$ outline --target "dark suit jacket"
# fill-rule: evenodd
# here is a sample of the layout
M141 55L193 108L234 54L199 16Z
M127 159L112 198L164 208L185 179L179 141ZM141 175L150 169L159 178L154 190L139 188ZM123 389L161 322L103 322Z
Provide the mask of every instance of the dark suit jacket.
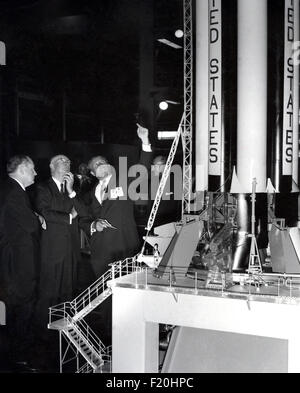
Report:
M96 232L91 235L91 262L97 277L105 273L109 269L108 264L135 255L138 251L141 243L139 238L136 224L134 216L134 208L133 201L128 198L125 199L121 197L112 198L108 185L108 196L101 205L95 197L95 187L92 189L88 203L89 215L90 219L81 224L87 233L90 234L90 224L98 218L105 219L118 229L105 228L102 232ZM152 157L152 153L142 152L139 162L147 168ZM125 194L127 190L123 190Z
M8 296L7 301L12 304L17 304L23 302L27 302L33 298L36 287L37 275L38 241L40 226L37 216L34 213L27 194L15 180L9 178L6 183L1 193L0 230L0 280L5 289Z
M79 213L82 207L77 197L72 199L66 194L61 194L52 178L37 186L36 199L36 210L45 218L47 227L42 233L41 244L41 280L40 284L41 288L44 292L48 292L50 297L52 289L56 286L55 280L57 280L57 272L62 268L61 265L64 265L64 271L60 274L64 276L58 279L64 279L62 287L64 294L61 296L72 296L73 286L77 273L77 264L80 254L80 245L78 223L78 219L73 219L70 225L70 215L73 205Z

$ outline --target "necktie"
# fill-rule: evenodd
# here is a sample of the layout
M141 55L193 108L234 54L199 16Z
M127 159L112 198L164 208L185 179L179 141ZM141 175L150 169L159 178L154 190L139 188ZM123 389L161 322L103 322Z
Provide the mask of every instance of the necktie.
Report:
M60 193L63 194L64 194L64 183L61 183L60 188Z

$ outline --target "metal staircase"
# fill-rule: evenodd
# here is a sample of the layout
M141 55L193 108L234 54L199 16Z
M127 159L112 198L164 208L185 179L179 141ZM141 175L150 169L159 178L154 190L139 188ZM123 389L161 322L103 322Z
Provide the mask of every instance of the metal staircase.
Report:
M92 367L94 371L100 369L104 362L102 359L101 352L99 352L95 349L93 345L90 344L90 341L87 340L82 338L81 332L77 332L79 331L74 327L68 330L67 329L66 335L73 344L78 349L81 354Z
M109 372L111 361L111 347L106 347L84 320L83 318L92 311L111 295L111 289L107 285L108 281L114 280L115 278L124 276L137 271L141 271L140 263L134 258L128 258L123 261L114 262L109 270L72 301L59 304L49 309L49 318L48 329L59 330L60 338L60 372L62 372L63 365L76 358L76 363L77 373L102 372ZM63 352L63 337L68 345ZM70 352L74 355L71 359L67 356ZM84 359L84 364L80 366L80 359Z

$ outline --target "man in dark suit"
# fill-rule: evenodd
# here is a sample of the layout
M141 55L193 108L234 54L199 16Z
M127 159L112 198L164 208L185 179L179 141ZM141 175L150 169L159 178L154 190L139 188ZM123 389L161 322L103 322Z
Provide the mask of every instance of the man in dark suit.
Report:
M4 294L4 298L7 308L7 326L11 344L10 352L12 360L17 368L21 368L25 371L33 371L29 364L28 359L33 343L33 338L31 329L34 306L36 298L37 280L38 247L40 224L38 217L33 210L25 189L32 184L36 175L34 163L27 155L17 155L10 159L7 166L8 179L1 193L0 236L0 284Z
M151 146L149 142L148 130L142 126L138 126L137 134L142 143L142 149L139 166L133 169L132 173L127 173L127 168L121 167L117 177L115 170L108 162L105 157L99 156L92 158L89 163L89 168L92 174L98 179L98 183L91 191L87 202L89 214L89 219L84 218L80 219L80 223L87 234L91 236L90 244L91 252L91 263L95 278L98 278L106 272L109 268L110 263L133 256L138 252L141 245L134 216L134 207L133 200L141 195L141 192L136 192L144 177L147 176L147 170L150 166L152 157ZM101 315L97 317L97 322L101 340L108 345L111 339L111 298L107 298L101 306ZM140 174L140 181L134 177L136 173ZM136 189L132 181L137 180Z
M41 264L38 301L37 308L37 318L42 327L46 328L48 319L48 308L61 302L70 301L74 295L77 273L77 264L80 257L80 245L78 223L77 215L81 207L75 191L73 190L74 176L70 171L70 160L64 155L57 155L51 159L50 164L51 178L45 182L37 186L36 195L36 210L45 218L46 224L46 229L42 231L41 246Z
M108 264L137 254L140 244L134 214L134 209L133 200L135 198L134 191L134 187L130 193L130 185L127 190L118 180L114 175L114 170L103 156L98 156L90 159L89 166L92 174L97 178L99 182L91 191L89 205L90 220L88 225L82 224L86 231L91 233L91 263L97 279L109 269ZM151 146L149 140L148 129L138 125L137 133L142 143L142 150L140 158L140 169L147 176L147 169L150 165L152 156ZM127 180L127 167L126 169L126 178Z

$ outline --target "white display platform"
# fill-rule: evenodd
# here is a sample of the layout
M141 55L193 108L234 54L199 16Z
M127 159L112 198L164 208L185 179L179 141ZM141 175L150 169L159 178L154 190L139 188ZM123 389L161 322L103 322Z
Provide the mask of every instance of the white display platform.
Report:
M159 334L158 324L168 324L212 331L211 338L215 332L233 333L237 334L279 339L281 354L287 353L286 359L280 361L273 372L300 372L300 307L299 298L293 298L247 294L229 294L225 292L185 287L172 287L160 280L149 279L149 273L141 272L119 278L110 282L113 292L112 363L112 373L157 373L159 365ZM216 348L216 343L212 338L210 346L207 342L206 353L202 353L202 358L211 359L211 348ZM229 361L227 352L220 348L218 355ZM214 372L218 371L213 367L204 372ZM247 364L242 365L243 372L247 371ZM252 365L249 365L249 373Z

